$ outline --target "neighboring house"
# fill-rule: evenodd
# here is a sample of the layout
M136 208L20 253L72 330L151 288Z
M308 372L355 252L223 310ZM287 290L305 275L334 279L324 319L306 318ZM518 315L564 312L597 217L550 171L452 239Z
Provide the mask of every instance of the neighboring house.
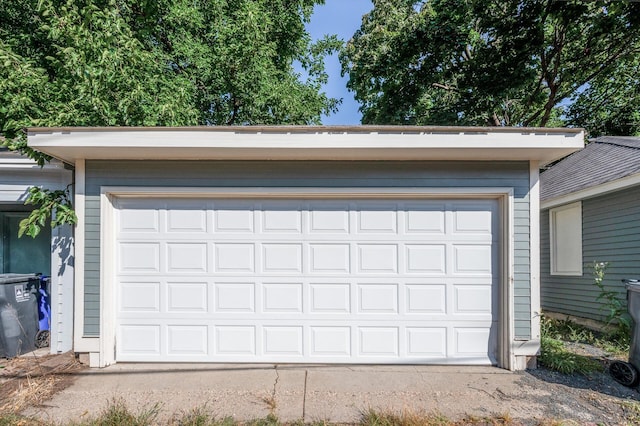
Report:
M620 280L627 278L640 278L640 137L599 137L582 149L570 155L541 174L541 274L543 310L601 322L607 314L596 299L600 292L594 285L592 262L610 262L605 277L605 284L611 289L619 290L623 299L625 289Z
M582 147L584 134L575 129L395 127L388 126L290 127L130 128L29 128L29 145L75 167L75 205L79 219L76 230L75 351L87 354L91 366L104 366L117 362L195 362L491 364L510 369L524 369L539 351L539 214L538 169Z
M72 172L66 169L60 161L54 160L41 168L33 161L5 148L0 149L0 273L41 273L51 277L51 295L52 311L50 342L52 354L72 350L73 292L73 248L72 229L68 227L60 227L53 230L46 226L35 240L28 236L18 237L19 222L28 216L34 206L24 204L30 187L39 186L53 190L64 189L72 183Z

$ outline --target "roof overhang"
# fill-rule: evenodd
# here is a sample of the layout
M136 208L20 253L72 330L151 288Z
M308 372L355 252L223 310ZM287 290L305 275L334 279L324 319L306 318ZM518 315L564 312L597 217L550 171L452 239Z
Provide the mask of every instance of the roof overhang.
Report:
M613 192L622 190L640 185L640 173L636 173L622 178L585 188L584 189L544 200L541 200L541 210L552 208L578 201L579 201L607 194Z
M252 126L233 127L211 126L207 127L178 127L34 128L27 129L29 146L62 161L72 164L81 159L92 160L462 160L537 161L545 165L584 147L584 133L582 129L529 128L384 126Z

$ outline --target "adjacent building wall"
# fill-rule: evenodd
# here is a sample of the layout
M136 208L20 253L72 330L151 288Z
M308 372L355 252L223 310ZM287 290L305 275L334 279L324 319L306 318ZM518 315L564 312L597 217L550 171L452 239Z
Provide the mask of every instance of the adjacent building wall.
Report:
M51 311L52 311L50 336L51 346L51 353L59 353L70 351L73 345L73 303L74 273L73 230L69 227L62 227L52 230L51 253ZM13 152L0 151L0 209L5 205L23 205L28 193L28 189L33 186L39 186L53 190L64 189L72 183L72 171L65 169L62 163L55 160L41 168L34 162Z
M597 300L600 291L593 283L593 269L589 266L593 261L610 263L605 275L605 284L608 288L620 291L621 297L625 298L625 290L621 280L625 278L633 278L640 279L640 187L634 187L582 201L583 269L583 276L551 276L550 270L549 209L541 210L541 302L543 310L601 321L605 318L606 314Z

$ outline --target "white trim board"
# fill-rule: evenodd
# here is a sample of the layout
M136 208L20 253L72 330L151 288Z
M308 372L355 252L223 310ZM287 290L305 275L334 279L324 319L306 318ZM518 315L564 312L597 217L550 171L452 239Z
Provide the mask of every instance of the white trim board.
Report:
M183 128L168 130L159 128L137 129L90 129L84 128L28 129L28 142L31 147L66 162L73 163L78 159L127 160L369 160L456 160L483 161L523 161L536 160L547 164L584 147L584 133L577 129L550 129L498 128L494 130L483 128L405 128L400 126L381 129L364 126L357 129L348 129L325 127L282 127L271 129L246 127L234 128L213 126L208 128Z
M512 284L514 277L513 263L514 255L513 232L514 212L514 197L513 188L508 187L494 188L329 188L180 188L101 187L101 283L100 287L101 329L101 336L99 340L99 366L103 367L115 363L115 333L116 303L114 291L115 243L113 236L115 233L113 220L117 199L136 197L159 198L191 198L195 197L210 198L220 197L229 198L296 198L300 197L317 199L326 198L386 198L390 199L397 198L490 198L497 199L501 205L500 224L500 232L503 237L500 250L502 269L499 286L502 299L499 332L499 367L510 369L518 367L515 359L513 335L514 323Z
M541 202L541 210L545 210L565 204L568 204L573 202L606 194L612 192L628 188L633 186L640 185L640 172L626 177L588 188L553 198L545 200Z
M74 305L74 352L99 352L99 338L95 337L84 337L84 309L85 239L85 160L78 160L75 164L75 209L78 220L75 230L75 252Z

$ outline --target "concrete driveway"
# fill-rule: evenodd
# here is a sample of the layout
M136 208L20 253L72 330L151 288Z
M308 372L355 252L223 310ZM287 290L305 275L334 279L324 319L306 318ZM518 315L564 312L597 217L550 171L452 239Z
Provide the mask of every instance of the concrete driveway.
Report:
M616 398L602 393L600 399L594 397L595 392L588 389L576 389L538 379L526 372L514 373L491 367L423 366L337 366L210 364L199 365L153 364L118 364L107 368L81 371L73 385L57 394L44 406L26 412L54 421L76 420L97 414L113 399L123 399L132 410L140 410L161 402L160 420L203 406L218 417L234 416L238 421L265 417L272 411L282 421L302 420L307 421L326 420L334 422L356 422L361 413L371 408L382 410L426 412L436 411L452 418L468 415L480 416L509 413L512 418L530 420L548 418L608 423L607 420L619 418L614 411L617 404L603 406L603 399Z

